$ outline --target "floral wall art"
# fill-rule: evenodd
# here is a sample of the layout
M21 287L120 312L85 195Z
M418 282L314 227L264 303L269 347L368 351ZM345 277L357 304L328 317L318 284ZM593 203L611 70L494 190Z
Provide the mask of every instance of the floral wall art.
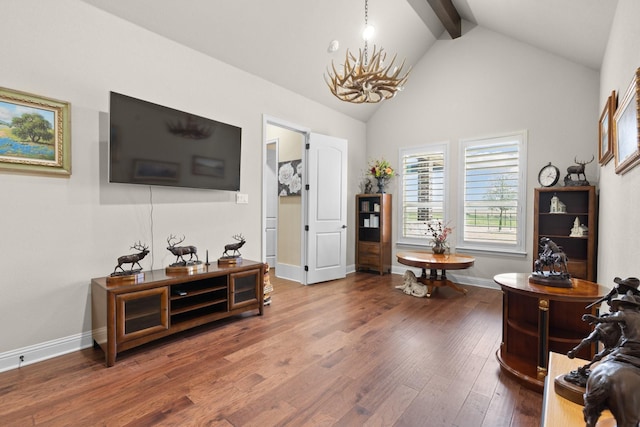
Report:
M302 159L283 162L279 162L278 167L278 190L279 196L297 196L301 195L302 181Z

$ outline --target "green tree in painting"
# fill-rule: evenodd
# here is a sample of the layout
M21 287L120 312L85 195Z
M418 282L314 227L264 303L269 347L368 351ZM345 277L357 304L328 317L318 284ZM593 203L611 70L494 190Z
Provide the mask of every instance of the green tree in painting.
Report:
M54 137L51 124L47 121L39 114L35 113L31 114L26 113L21 116L13 118L11 125L13 129L13 134L22 140L26 140L37 143L53 143Z
M499 219L498 230L501 231L504 225L504 213L509 210L513 209L513 206L510 206L509 202L517 199L516 192L509 182L509 177L502 175L495 179L491 188L487 192L484 197L487 200L497 202L494 206L490 207L491 210L495 209L499 210Z

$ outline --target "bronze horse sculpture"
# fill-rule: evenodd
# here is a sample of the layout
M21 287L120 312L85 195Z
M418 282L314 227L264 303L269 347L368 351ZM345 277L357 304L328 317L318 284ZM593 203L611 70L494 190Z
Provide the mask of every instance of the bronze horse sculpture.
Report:
M622 333L622 338L619 345L610 354L591 370L587 380L584 398L585 405L583 411L586 427L595 427L599 417L604 409L608 408L614 416L618 427L637 427L640 422L640 301L631 290L624 295L619 295L611 301L612 314L606 316L598 317L588 314L583 315L583 320L593 323L607 323L619 325Z
M640 369L632 364L611 359L607 359L592 369L587 380L586 391L584 396L585 404L583 411L586 427L595 427L598 419L604 409L609 409L616 419L617 427L637 427L640 420L640 379Z
M543 246L543 251L539 254L539 258L534 262L534 272L542 273L545 267L549 267L550 273L568 273L567 262L568 264L568 259L566 255L553 241L546 237L542 237L541 240L541 246Z

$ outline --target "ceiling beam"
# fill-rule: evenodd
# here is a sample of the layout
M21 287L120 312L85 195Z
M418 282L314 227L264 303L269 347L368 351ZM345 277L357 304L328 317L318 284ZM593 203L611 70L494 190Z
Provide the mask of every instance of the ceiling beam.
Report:
M452 0L427 0L436 15L440 20L452 39L459 38L461 35L461 20L460 16L452 2Z

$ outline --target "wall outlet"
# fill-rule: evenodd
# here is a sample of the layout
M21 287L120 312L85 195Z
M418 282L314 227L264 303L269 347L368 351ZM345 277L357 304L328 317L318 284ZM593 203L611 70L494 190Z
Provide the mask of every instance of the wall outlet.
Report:
M239 204L248 204L248 194L242 193L236 193L236 203Z

